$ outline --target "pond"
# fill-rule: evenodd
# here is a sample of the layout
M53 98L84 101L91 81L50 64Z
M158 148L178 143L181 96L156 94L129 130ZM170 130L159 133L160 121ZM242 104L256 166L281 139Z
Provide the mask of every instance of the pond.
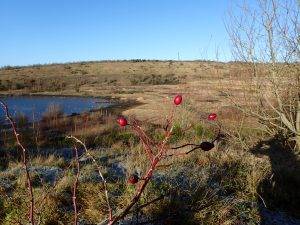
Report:
M45 113L52 107L60 110L66 115L77 114L90 111L95 110L102 108L106 108L111 106L114 104L107 100L99 98L87 97L82 97L48 96L0 96L0 99L6 103L12 116L20 115L20 114L25 116L31 121L36 121L40 120ZM3 119L5 115L1 107L0 110L0 118Z

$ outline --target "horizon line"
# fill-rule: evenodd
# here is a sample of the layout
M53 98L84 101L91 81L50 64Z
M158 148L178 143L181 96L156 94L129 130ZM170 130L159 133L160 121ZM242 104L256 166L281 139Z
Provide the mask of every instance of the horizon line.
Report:
M55 62L44 63L24 64L14 64L16 65L9 64L0 66L0 69L17 68L32 67L43 66L60 65L69 64L90 63L112 62L137 62L166 62L212 62L223 63L238 62L242 62L244 61L231 60L227 60L207 59L157 59L137 58L134 58L130 59L110 59L90 60L81 60L75 61Z

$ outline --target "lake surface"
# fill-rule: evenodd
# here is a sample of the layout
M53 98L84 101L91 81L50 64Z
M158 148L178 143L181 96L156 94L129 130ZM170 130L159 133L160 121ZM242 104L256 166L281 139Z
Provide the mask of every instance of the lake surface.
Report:
M50 106L58 106L62 110L65 115L70 115L74 113L80 113L98 109L102 108L106 108L114 104L104 99L88 97L73 97L51 96L0 96L0 99L4 101L7 105L9 109L10 114L14 116L21 114L25 115L31 121L35 121L40 120ZM5 114L0 106L0 118L3 119Z

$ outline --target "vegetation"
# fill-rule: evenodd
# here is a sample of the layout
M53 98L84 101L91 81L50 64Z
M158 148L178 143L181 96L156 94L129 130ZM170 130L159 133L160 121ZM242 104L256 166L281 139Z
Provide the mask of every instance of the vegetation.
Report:
M130 80L130 81L132 85L144 84L156 85L177 84L182 83L179 81L184 79L184 76L178 77L174 76L174 74L169 74L164 76L159 75L141 76L133 76Z
M242 16L229 14L227 29L232 41L233 51L237 61L225 63L208 61L163 61L138 59L126 61L81 62L64 64L36 65L25 67L4 67L0 69L0 94L21 94L86 95L107 96L140 103L126 107L69 116L65 116L59 107L51 106L40 121L31 123L22 115L12 118L6 116L10 123L0 123L0 224L117 224L211 224L299 224L300 216L299 105L300 88L299 41L299 8L294 1L286 2L264 0L254 9L247 5L240 6Z
M220 116L219 121L222 125L222 132L215 148L205 153L199 149L187 154L183 154L191 149L187 147L175 150L173 154L184 153L174 157L166 158L158 165L153 177L136 206L123 220L128 221L152 221L156 223L167 221L172 224L182 221L187 224L258 223L264 218L263 210L265 204L271 209L279 209L289 203L288 211L290 215L298 217L298 198L296 189L300 181L298 180L299 164L292 150L284 146L284 142L278 139L262 142L250 149L243 151L239 150L240 143L234 141L230 135L234 134L234 130L230 131L230 127ZM106 180L112 208L117 212L129 204L138 184L131 184L127 181L133 173L139 176L146 167L147 157L137 136L128 128L120 128L117 124L117 115L97 112L92 113L84 117L87 122L83 125L82 114L75 117L65 117L58 108L51 107L40 123L48 123L48 129L53 130L65 131L61 136L76 135L86 142L90 153L99 165ZM58 147L69 147L54 152L42 150L28 152L31 159L30 171L35 199L36 221L40 224L66 224L74 222L74 215L72 198L75 178L77 177L76 160L71 141L64 139L63 146L61 140L55 139L46 142ZM21 204L29 201L26 191L26 179L21 166L18 161L19 153L8 149L16 149L14 141L10 141L13 146L8 146L4 149L5 159L9 159L4 165L1 172L1 203L5 209L0 216L3 224L21 223L27 220L28 204ZM79 155L80 172L78 176L78 181L76 199L78 218L83 224L95 224L105 220L108 216L105 195L99 174L95 170L94 165L84 153L80 145L76 147ZM181 114L194 114L184 103L182 107L176 108L172 138L170 140L170 146L179 146L185 143L199 143L204 140L211 141L218 132L218 126L193 118L182 120ZM150 138L157 141L163 140L165 124L155 124L144 121L142 127ZM26 136L22 131L22 126L27 126L26 131L31 129L25 119L16 118L18 129L22 141L29 147L31 135ZM239 132L245 142L254 140L248 134L253 132L253 127L251 131ZM66 124L78 123L76 130ZM180 104L182 100L175 98L174 104ZM263 158L255 156L264 154L270 156ZM207 117L215 120L215 113ZM32 141L31 148L37 148L36 144ZM277 186L270 185L275 181ZM43 149L41 144L37 149ZM95 126L96 121L101 123ZM123 122L122 126L128 125ZM62 154L57 153L64 150Z

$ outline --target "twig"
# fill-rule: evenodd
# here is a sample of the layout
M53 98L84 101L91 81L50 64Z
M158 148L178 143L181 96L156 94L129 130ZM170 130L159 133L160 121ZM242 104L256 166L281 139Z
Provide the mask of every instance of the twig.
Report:
M267 208L267 206L264 200L260 194L258 192L257 194L262 201L265 208Z
M72 196L74 212L74 225L77 225L78 221L78 213L77 208L76 193L78 185L78 183L80 172L80 167L78 154L78 150L76 146L74 146L75 157L77 172L76 170L76 175L72 190Z
M109 220L109 225L112 225L116 223L130 213L131 210L133 206L137 203L146 187L153 175L153 173L156 168L156 167L168 149L167 147L166 149L166 145L172 134L173 126L172 126L169 131L166 131L166 135L164 139L161 143L151 146L153 150L155 148L159 149L158 153L153 157L153 160L150 160L150 166L141 180L142 183L141 183L132 199L128 206L122 210L123 211L117 213L116 215L112 217L112 220ZM104 224L108 222L107 221L107 220L100 222L100 224ZM145 133L143 132L139 132L138 135L140 134L145 135ZM149 150L145 149L146 153ZM142 141L145 139L141 139Z
M196 150L201 148L201 145L192 144L194 146L196 146L190 150L186 152L179 153L175 153L173 154L167 155L167 157L176 156L186 155ZM182 147L180 145L179 147L171 148L174 149L178 149ZM188 146L189 145L184 145L184 146ZM189 146L190 145L191 145L190 143Z
M202 144L198 144L188 143L180 146L172 147L171 149L175 150L183 148L189 146L195 146L192 149L186 152L178 153L171 154L166 156L166 157L175 156L186 155L198 149L201 149L206 150L204 149L203 149ZM221 126L218 122L218 128L219 126L218 132L216 136L211 142L207 142L207 143L211 143L213 147L213 143L217 141L220 137L221 131Z
M170 148L172 149L178 149L188 146L200 146L198 144L188 143L180 146L174 147Z
M68 139L72 139L76 141L78 143L82 145L84 149L86 154L90 157L97 169L98 173L101 178L103 182L103 186L104 188L105 194L108 210L109 217L109 221L112 221L112 210L109 199L108 192L107 183L105 179L97 162L93 156L91 155L86 146L83 142L74 136L70 135L72 136L67 136Z
M28 192L30 200L29 216L29 220L32 225L36 224L35 223L34 216L34 198L32 185L31 178L29 171L27 159L27 151L20 141L19 138L19 134L16 129L15 123L10 114L7 106L2 100L0 100L0 104L1 104L3 109L5 113L5 115L11 126L13 130L14 135L18 146L21 148L22 152L22 156L23 168L25 169L27 182L28 188Z
M162 195L144 204L140 205L137 209L138 210L140 210L154 203L163 199L170 194L168 193L164 195Z

